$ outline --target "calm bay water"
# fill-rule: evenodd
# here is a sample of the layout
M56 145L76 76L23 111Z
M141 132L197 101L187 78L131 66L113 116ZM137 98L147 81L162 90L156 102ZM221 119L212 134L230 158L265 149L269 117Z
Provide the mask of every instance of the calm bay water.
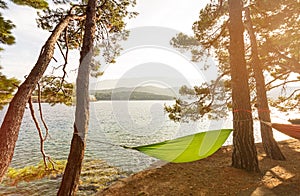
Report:
M167 115L163 110L164 104L172 104L173 101L103 101L99 102L92 102L90 106L90 126L87 138L87 146L85 156L86 159L102 159L114 166L120 167L122 170L135 172L146 168L156 160L133 150L123 148L119 145L133 146L162 141L206 130L232 127L230 119L219 121L203 120L197 123L176 123L169 120ZM70 143L72 137L75 107L71 107L60 104L53 106L45 103L42 106L44 117L48 125L51 138L49 138L45 144L45 152L55 159L66 159L68 155ZM12 167L22 167L35 164L42 159L39 149L39 138L33 122L30 115L29 109L26 109L15 151L12 163ZM274 133L276 139L280 140L289 138L277 132ZM255 130L255 136L256 142L260 142L260 133ZM0 118L2 123L6 108L0 112ZM224 145L233 143L230 137ZM36 112L38 111L36 103ZM257 123L254 127L258 127Z
M85 155L85 159L103 159L112 165L120 168L126 171L135 172L146 168L156 160L136 151L128 149L125 149L120 145L133 146L161 141L174 138L203 130L207 130L209 126L209 121L200 123L188 123L181 124L170 121L163 110L164 105L167 101L113 101L103 101L99 102L92 102L90 108L90 126L87 139L87 146ZM47 104L43 104L43 113L49 129L50 137L45 144L45 152L55 159L66 159L69 152L69 145L72 137L75 108L62 105L51 106ZM31 117L29 109L26 109L22 123L11 167L23 167L27 165L34 165L42 159L39 149L39 138L35 127ZM1 122L7 107L0 114ZM215 127L218 128L221 124L217 123ZM38 110L35 103L36 114ZM168 105L174 102L167 102Z
M135 172L142 170L148 167L157 160L147 156L139 152L121 147L122 145L133 146L152 143L174 138L202 131L224 128L232 128L230 116L227 120L215 121L204 119L196 123L176 123L169 120L167 115L163 110L164 104L173 104L173 101L100 101L98 102L92 102L90 106L90 125L87 140L87 146L85 154L85 159L100 159L105 161L110 165L117 167L124 171ZM54 159L67 159L70 143L72 137L75 108L62 105L51 106L47 104L42 104L44 117L49 128L50 137L45 144L45 151ZM38 134L30 115L29 109L26 109L11 166L14 167L21 167L37 164L42 158L39 148L39 139ZM256 142L261 142L260 135L258 131L258 121L255 124L255 138ZM278 132L274 132L275 139L280 140L289 138ZM0 111L0 122L2 122L7 107ZM224 145L232 144L231 136ZM38 111L37 104L35 104L36 112Z
M87 139L87 146L85 155L85 159L102 159L115 166L119 167L124 170L134 172L143 169L151 164L155 160L135 151L126 149L118 145L124 145L133 146L139 144L150 143L162 139L172 137L174 130L179 126L174 123L166 119L162 109L164 102L135 102L129 103L127 110L119 110L120 106L124 107L127 102L120 102L116 105L108 101L102 102L92 102L90 108L90 126ZM52 107L47 104L43 104L43 113L49 129L50 137L45 144L45 152L55 159L66 159L68 155L70 143L72 137L75 107L70 107L63 105L56 105ZM11 167L23 167L27 165L34 165L42 159L39 149L39 139L37 131L31 118L29 109L26 109L22 123ZM154 112L156 112L157 120L154 120L156 125L161 126L159 131L153 131L153 122L148 120L152 118L150 109L154 106ZM0 118L2 122L7 107L0 112ZM146 131L148 126L152 133ZM156 111L159 104L161 106L158 111ZM164 120L157 119L162 117ZM37 105L35 104L37 113Z

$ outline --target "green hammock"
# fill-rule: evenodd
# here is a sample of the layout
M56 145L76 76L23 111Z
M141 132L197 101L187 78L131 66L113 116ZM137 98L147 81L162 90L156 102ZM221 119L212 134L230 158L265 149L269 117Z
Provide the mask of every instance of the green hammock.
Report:
M153 144L141 146L133 147L125 147L127 148L134 149L144 153L148 155L165 161L177 163L190 162L205 158L211 155L217 151L224 143L232 131L232 129L222 129L220 130L216 130L198 133L191 135L186 136L175 139Z

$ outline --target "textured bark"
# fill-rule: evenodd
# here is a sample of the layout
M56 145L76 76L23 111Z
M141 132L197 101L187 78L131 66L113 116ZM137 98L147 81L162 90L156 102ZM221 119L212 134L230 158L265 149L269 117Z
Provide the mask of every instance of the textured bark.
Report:
M244 40L243 35L244 29L242 21L242 0L229 0L229 12L230 22L229 26L230 40L230 63L231 71L232 91L233 113L233 143L232 166L236 168L244 169L248 171L259 171L257 153L254 142L253 129L253 123L251 110L249 90L248 79L248 74L246 66L244 44Z
M0 131L0 183L12 159L16 142L17 141L20 127L27 102L32 92L35 88L38 82L43 75L51 60L53 56L55 45L60 35L67 26L72 17L67 15L56 27L53 31L43 47L41 52L38 58L37 62L26 79L19 88L17 92L13 98L10 103L2 124Z
M89 116L89 84L90 66L92 58L93 50L93 44L96 26L96 0L89 0L86 10L86 14L85 31L83 40L83 44L80 56L80 65L78 70L78 74L76 82L76 108L75 115L74 132L69 155L68 160L61 184L57 195L61 196L74 195L77 189L81 171L83 158L84 158L85 142L85 138L88 130Z
M82 166L82 161L84 157L85 142L82 139L78 134L76 126L74 124L74 132L73 137L71 142L70 153L69 152L68 162L64 173L60 188L57 195L63 196L74 195L76 191L80 176L80 174Z
M257 100L258 115L260 120L267 122L271 122L268 101L266 92L265 83L260 61L258 54L256 37L255 36L249 8L245 8L246 23L246 27L248 31L250 39L251 45L252 69L253 67L254 77L256 82ZM286 160L275 140L273 136L272 128L264 123L260 122L262 142L265 151L267 156L273 159L278 160Z

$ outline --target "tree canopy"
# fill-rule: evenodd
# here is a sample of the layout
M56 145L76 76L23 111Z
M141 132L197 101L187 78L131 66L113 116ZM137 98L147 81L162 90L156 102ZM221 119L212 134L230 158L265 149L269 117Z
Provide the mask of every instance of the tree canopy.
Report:
M0 72L0 105L0 109L2 109L4 105L8 103L12 97L12 95L14 92L16 88L16 87L19 83L19 81L17 79L13 78L8 78Z
M15 43L15 38L12 33L12 29L16 27L15 26L12 21L3 17L1 11L0 13L0 43L3 44L7 45L11 45ZM32 7L36 9L46 9L48 8L48 4L47 1L43 0L11 0L11 2L15 3L15 4L23 6L27 6ZM5 1L1 0L0 1L0 9L8 9L7 3ZM0 48L1 50L4 48Z
M186 116L187 119L196 120L207 114L212 117L223 117L225 113L217 111L221 104L228 109L232 107L231 101L229 69L229 55L228 51L229 45L228 18L228 1L222 1L221 5L216 1L212 1L208 5L199 12L199 20L193 24L194 35L190 36L180 33L171 40L171 44L175 47L181 50L188 51L192 54L192 61L198 61L210 57L214 58L218 65L219 73L219 77L213 81L186 92L184 94L192 97L197 100L192 104L184 99L178 100L175 106L166 108L171 117L178 116L184 120ZM291 92L283 90L291 83L299 82L299 77L295 77L295 73L299 74L299 28L300 24L298 15L299 5L298 1L278 0L274 4L266 1L256 0L244 6L249 8L253 22L253 27L257 41L258 51L259 58L266 78L266 90L271 90L279 87L283 87L282 93L277 99L270 100L271 105L285 111L290 108L297 108L299 101L299 92L297 89ZM247 66L250 74L250 85L252 105L256 105L256 99L254 77L253 71L251 67L252 62L251 45L249 38L245 34L245 45ZM211 97L217 97L219 99L214 99L216 107L211 103ZM221 93L226 96L217 96ZM202 93L199 93L199 89L202 89ZM177 113L180 109L181 114Z
M8 103L12 97L12 95L14 92L19 83L18 79L12 78L8 78L0 72L0 85L1 89L0 94L0 109L2 108L4 104ZM1 11L0 14L0 44L5 45L11 45L15 43L15 38L13 34L12 33L12 29L16 27L15 26L12 21L3 17ZM29 6L38 9L44 9L48 8L48 4L47 1L43 0L23 0L25 1L17 0L11 0L14 4L25 6ZM8 7L6 2L2 0L0 0L0 9L8 9ZM2 46L1 48L0 46L0 51L3 50Z

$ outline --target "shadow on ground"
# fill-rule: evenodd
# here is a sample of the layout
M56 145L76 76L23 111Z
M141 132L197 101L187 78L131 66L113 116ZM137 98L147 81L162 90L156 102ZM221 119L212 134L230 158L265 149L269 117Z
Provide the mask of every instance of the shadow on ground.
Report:
M286 141L279 142L280 147L287 159L286 161L280 161L272 160L266 157L261 144L257 144L261 173L251 173L231 167L231 155L232 149L230 146L222 148L212 156L202 160L190 163L176 164L170 163L158 168L152 168L133 175L128 178L118 181L108 188L96 194L99 195L111 195L115 196L120 195L192 195L255 195L259 196L266 195L300 195L300 141L291 139Z

